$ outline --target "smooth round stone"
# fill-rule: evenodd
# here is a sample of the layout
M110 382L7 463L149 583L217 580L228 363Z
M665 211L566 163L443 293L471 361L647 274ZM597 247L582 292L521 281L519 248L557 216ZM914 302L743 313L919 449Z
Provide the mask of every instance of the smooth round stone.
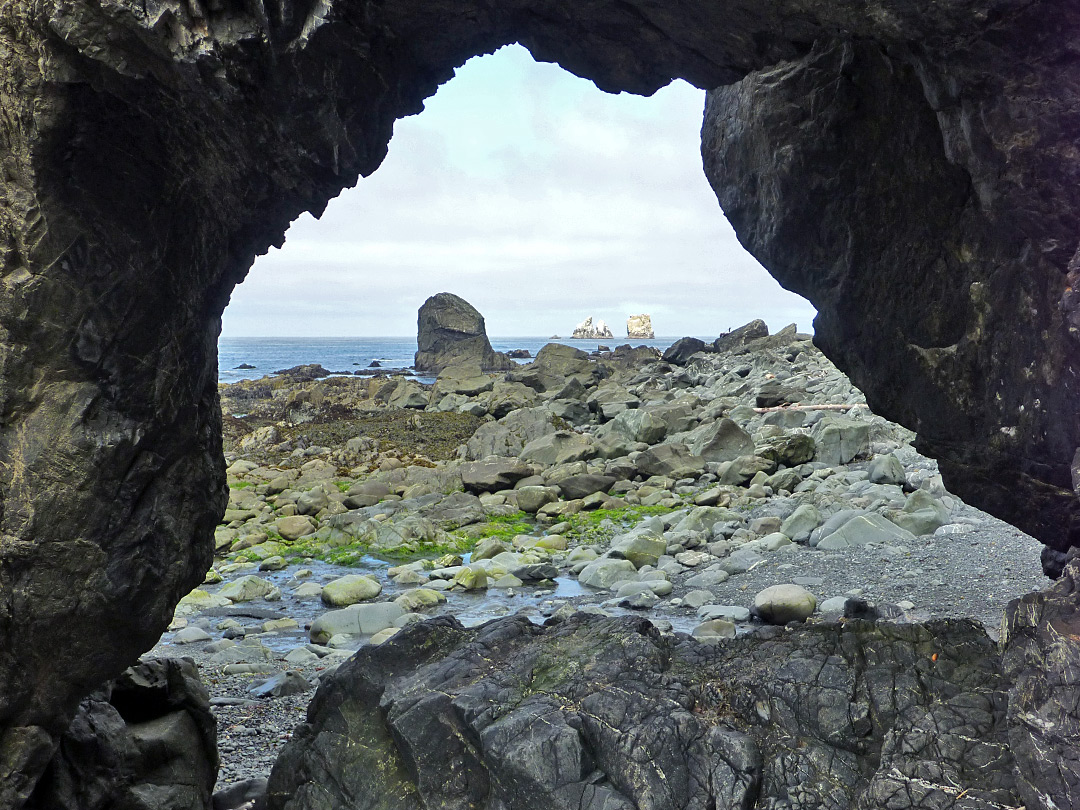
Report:
M476 566L466 566L456 573L453 580L453 585L468 590L486 589L488 586L488 577L487 573L483 568Z
M321 597L323 586L315 582L306 582L297 587L293 592L293 596L300 599L309 599Z
M571 551L565 559L569 562L590 562L596 560L598 556L597 552L593 549L586 546L579 546Z
M523 584L522 580L512 574L506 574L499 577L491 583L491 587L504 589L521 587Z
M211 568L204 577L203 584L217 584L223 581L223 578L217 570Z
M210 641L212 637L204 630L195 626L188 626L178 631L174 636L172 640L174 644L185 644Z
M696 609L711 602L715 598L714 594L709 591L703 590L692 590L683 596L681 603L691 608Z
M381 584L371 577L363 575L348 575L332 581L323 586L321 596L323 603L332 607L343 607L367 600L379 595L382 590Z
M321 658L314 653L302 647L290 651L284 658L285 662L293 666L307 666L318 662Z
M820 612L826 615L833 616L844 615L845 607L849 597L845 596L837 596L824 600L819 606Z
M435 590L424 588L419 588L400 595L392 601L408 613L414 613L421 609L432 607L447 601L445 595Z
M235 641L225 638L218 641L208 644L203 648L203 652L211 655L221 651L227 649L237 646Z
M276 632L288 630L298 629L299 626L297 620L290 618L277 619L265 621L262 626L262 632Z
M303 537L314 533L316 528L308 517L301 515L295 515L284 517L277 520L275 525L278 532L286 541L295 541Z
M402 628L414 623L426 620L428 617L418 613L406 613L394 621L394 626Z
M793 621L803 621L813 614L817 606L817 600L807 589L794 584L782 584L765 588L754 597L754 609L764 622L780 625Z
M278 555L274 555L263 560L259 566L259 570L264 571L275 571L282 570L287 567L288 564L282 556Z
M247 575L235 581L229 583L221 588L217 595L235 602L245 602L266 597L276 590L270 582L253 575Z
M400 632L401 628L397 627L391 627L374 634L369 641L369 645L376 646L380 645L391 638L395 635Z
M392 579L395 584L402 585L420 585L425 584L429 581L429 577L416 571L410 569L406 569L393 576Z
M750 616L750 610L746 607L735 605L722 605L708 604L701 606L698 610L698 617L704 621L708 621L716 619L724 619L736 622L744 622L749 620Z
M693 629L692 636L700 641L714 643L722 639L735 637L736 633L735 623L728 619L714 619L703 622Z

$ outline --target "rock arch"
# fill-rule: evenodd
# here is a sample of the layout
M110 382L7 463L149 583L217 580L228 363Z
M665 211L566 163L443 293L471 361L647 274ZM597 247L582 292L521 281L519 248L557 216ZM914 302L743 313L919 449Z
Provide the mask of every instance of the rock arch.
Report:
M1078 541L1072 467L1080 436L1076 413L1078 231L1080 92L1076 71L1080 10L1047 0L762 2L503 0L497 3L388 0L15 0L0 7L0 270L0 785L0 805L20 805L80 696L128 663L159 636L178 597L200 580L210 560L212 527L225 504L214 352L220 314L255 255L280 242L290 221L379 167L396 118L412 113L468 58L514 41L611 91L650 93L676 76L711 90L702 134L706 171L741 239L780 281L816 303L820 343L866 392L875 409L918 430L925 449L939 456L951 488L1063 551Z

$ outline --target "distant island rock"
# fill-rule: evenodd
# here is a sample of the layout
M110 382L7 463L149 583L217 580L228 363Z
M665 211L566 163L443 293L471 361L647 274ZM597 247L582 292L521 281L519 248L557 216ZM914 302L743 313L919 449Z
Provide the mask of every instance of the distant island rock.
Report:
M651 321L651 316L647 314L642 314L638 315L632 315L628 318L626 326L627 334L627 338L644 339L653 339L655 336Z
M598 319L594 325L593 319L590 315L586 320L579 324L575 328L572 335L572 339L592 339L615 338L608 325L602 319Z
M237 370L251 370L257 368L254 365L246 363L242 363L234 368Z
M443 292L430 297L418 310L418 350L413 364L418 372L436 374L449 366L467 364L476 364L484 371L505 371L517 366L507 355L493 351L486 333L484 318L473 306L459 296Z

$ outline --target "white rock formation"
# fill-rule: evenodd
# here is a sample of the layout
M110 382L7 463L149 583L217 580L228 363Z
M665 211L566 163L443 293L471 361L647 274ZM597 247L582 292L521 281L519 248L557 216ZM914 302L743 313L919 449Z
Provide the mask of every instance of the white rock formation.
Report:
M590 316L573 330L572 338L577 339L595 339L614 338L613 334L608 326L602 319L598 319L594 325L592 316Z
M632 315L628 318L626 327L628 338L647 339L653 339L655 336L652 325L650 315L646 314Z

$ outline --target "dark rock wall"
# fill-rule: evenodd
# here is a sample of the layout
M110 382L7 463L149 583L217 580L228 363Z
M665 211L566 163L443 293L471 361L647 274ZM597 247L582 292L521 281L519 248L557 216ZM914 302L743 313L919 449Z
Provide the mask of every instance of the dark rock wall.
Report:
M706 129L710 173L742 237L781 279L819 304L824 347L861 383L875 406L921 430L926 448L943 454L951 486L1061 548L1070 544L1074 504L1067 470L1078 442L1072 388L1074 297L1068 288L1076 246L1076 9L1064 4L1023 0L776 2L452 2L337 0L15 0L0 6L0 552L0 806L19 805L32 788L82 695L119 672L158 637L178 596L199 581L210 559L212 528L225 503L214 347L221 311L256 254L281 241L288 223L378 167L397 118L415 112L466 58L515 41L608 89L648 93L679 75L705 88L746 81L712 97Z
M806 296L819 307L815 341L865 392L873 409L918 431L921 450L939 458L946 484L965 499L1019 526L1062 552L1080 540L1071 464L1080 442L1077 375L1080 296L1070 290L1080 275L1080 241L1077 237L1080 82L1076 68L1080 12L1056 4L1039 3L988 16L981 36L956 40L939 49L925 42L821 40L802 58L775 66L708 94L702 146L706 172L740 239L785 286Z

